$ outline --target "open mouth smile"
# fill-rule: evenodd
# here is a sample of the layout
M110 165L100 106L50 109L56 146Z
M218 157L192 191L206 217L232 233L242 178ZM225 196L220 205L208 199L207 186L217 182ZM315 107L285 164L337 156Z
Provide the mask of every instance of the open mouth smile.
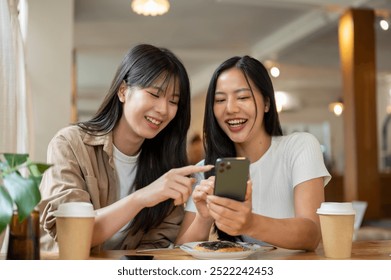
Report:
M158 126L163 122L161 121L160 121L151 117L147 117L149 116L145 117L146 120L152 124L156 126Z
M231 127L238 127L246 123L247 121L247 119L230 119L232 120L227 120L226 123Z

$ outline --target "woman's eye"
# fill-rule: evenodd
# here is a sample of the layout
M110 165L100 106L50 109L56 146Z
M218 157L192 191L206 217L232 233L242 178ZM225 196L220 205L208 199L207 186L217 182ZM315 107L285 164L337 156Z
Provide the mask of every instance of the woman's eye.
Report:
M245 100L251 97L249 96L239 96L238 99L241 100Z
M179 101L179 96L175 96L169 100L170 103L174 105L178 105Z
M159 97L158 93L150 92L152 91L147 91L148 93L154 97L160 98Z
M221 103L225 101L225 99L220 99L222 98L218 99L215 99L215 103Z

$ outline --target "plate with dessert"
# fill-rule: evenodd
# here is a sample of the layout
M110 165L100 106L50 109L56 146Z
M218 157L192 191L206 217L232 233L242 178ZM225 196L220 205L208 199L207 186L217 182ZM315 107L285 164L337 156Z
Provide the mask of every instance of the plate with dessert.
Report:
M188 253L194 257L200 259L242 259L246 258L257 251L261 246L257 244L242 242L220 241L204 241L202 242L194 242L186 243L180 246L179 248Z

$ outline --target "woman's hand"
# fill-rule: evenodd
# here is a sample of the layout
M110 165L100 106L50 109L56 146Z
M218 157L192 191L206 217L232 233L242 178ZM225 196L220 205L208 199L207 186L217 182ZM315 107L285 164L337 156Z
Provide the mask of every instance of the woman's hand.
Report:
M193 200L197 209L197 212L200 217L204 219L210 219L211 217L206 201L208 195L212 195L213 194L215 178L214 176L210 176L209 178L205 180L201 180L200 184L196 186L193 192L192 197Z
M227 198L210 195L207 198L207 206L209 210L210 215L215 219L215 223L218 228L228 234L235 236L235 235L246 234L250 229L252 225L252 220L253 216L252 211L252 182L249 180L247 183L247 188L246 192L245 201L242 202Z
M139 201L142 206L142 208L155 206L159 203L168 199L173 199L175 205L179 205L185 203L191 194L192 190L192 184L194 184L194 178L189 177L192 173L203 172L209 171L214 165L200 166L195 166L191 165L184 167L180 168L172 169L164 174L159 178L149 185L139 190L134 193L137 197L137 201Z

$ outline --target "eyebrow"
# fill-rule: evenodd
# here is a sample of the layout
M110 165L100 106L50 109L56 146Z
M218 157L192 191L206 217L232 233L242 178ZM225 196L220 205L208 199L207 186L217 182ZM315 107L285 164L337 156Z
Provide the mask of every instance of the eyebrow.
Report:
M163 88L160 86L151 85L151 86L146 87L149 88L147 87L155 89L159 91L163 91Z
M249 88L241 88L237 89L233 92L235 93L239 93L245 91L250 91L251 93L251 89ZM215 94L225 94L225 92L221 91L216 91Z
M164 88L163 88L160 86L151 85L150 88L152 88L158 90L158 92L165 92ZM173 97L180 97L180 93L178 92L174 92L173 95Z

